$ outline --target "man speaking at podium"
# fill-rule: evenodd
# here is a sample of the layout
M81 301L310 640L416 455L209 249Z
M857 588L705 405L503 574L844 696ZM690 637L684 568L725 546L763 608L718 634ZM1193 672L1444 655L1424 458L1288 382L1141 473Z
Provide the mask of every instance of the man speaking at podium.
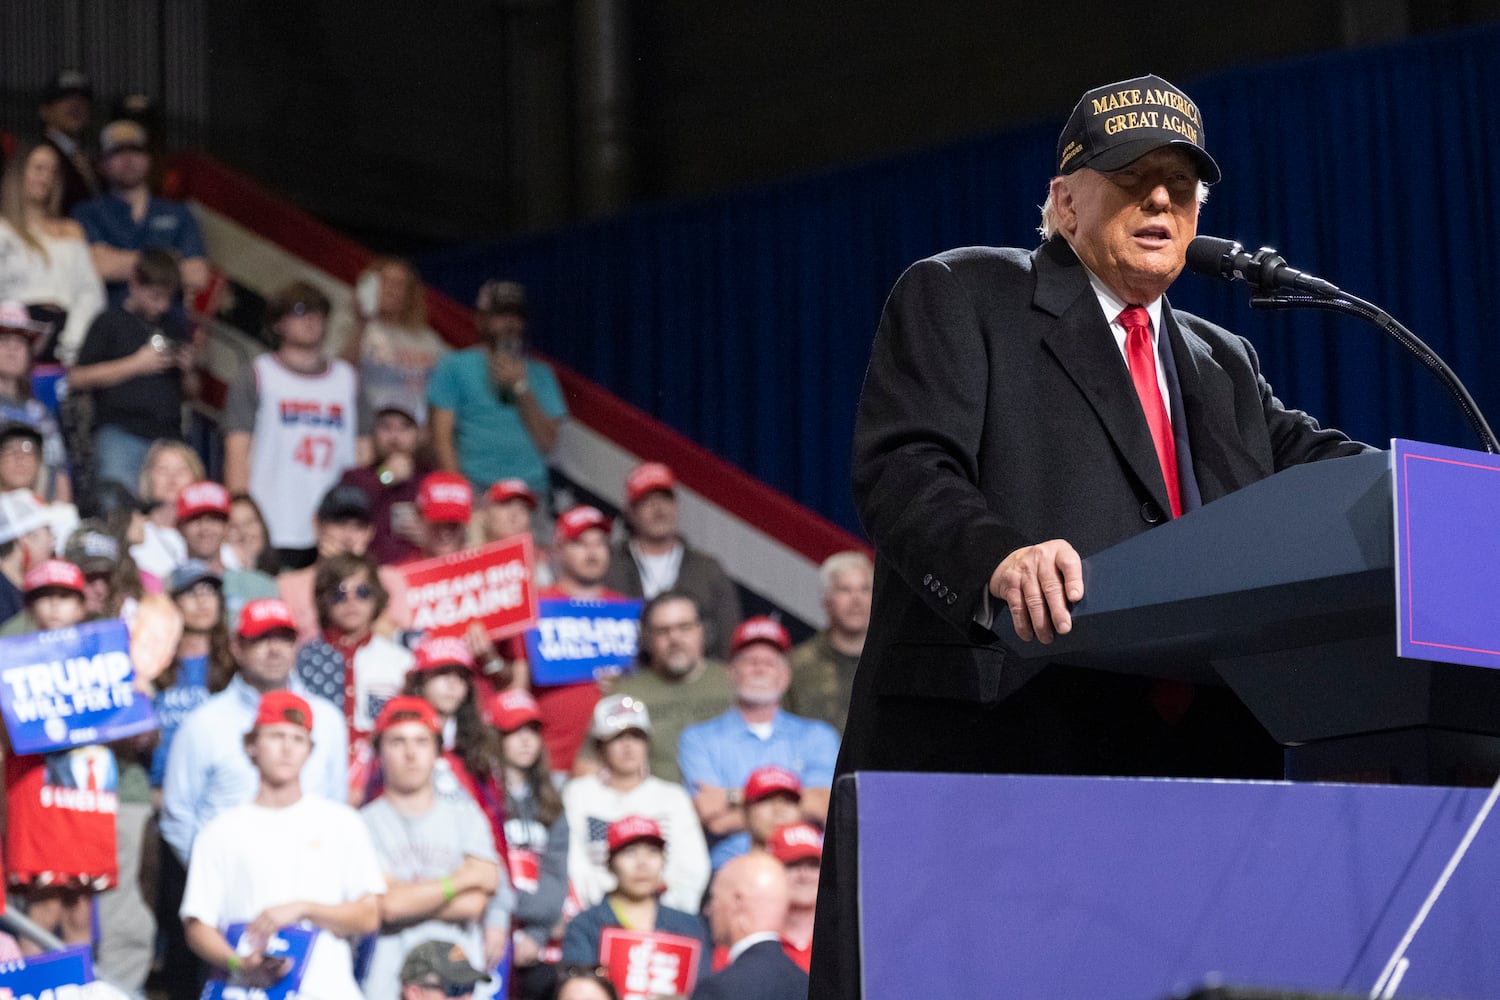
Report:
M1148 75L1097 88L1083 95L1061 133L1037 250L965 247L917 262L900 278L885 305L858 411L853 454L854 498L877 553L872 621L855 681L838 774L867 770L1280 777L1280 749L1228 691L1055 666L1027 679L1035 667L1007 654L1001 635L1045 643L1070 629L1069 609L1084 593L1080 559L1295 464L1360 453L1365 447L1275 399L1249 342L1199 318L1173 310L1163 296L1182 269L1208 186L1220 179L1196 104L1169 82ZM853 935L833 917L835 850L825 850L811 996L849 996L857 971L826 947Z

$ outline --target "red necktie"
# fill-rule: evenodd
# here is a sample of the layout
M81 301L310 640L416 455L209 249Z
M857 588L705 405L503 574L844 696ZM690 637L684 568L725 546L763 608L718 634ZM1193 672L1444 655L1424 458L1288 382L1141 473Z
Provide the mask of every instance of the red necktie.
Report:
M1158 381L1148 313L1144 307L1132 305L1121 312L1118 318L1126 333L1126 356L1129 370L1149 427L1165 483L1172 514L1175 518L1182 514L1176 452L1173 433Z

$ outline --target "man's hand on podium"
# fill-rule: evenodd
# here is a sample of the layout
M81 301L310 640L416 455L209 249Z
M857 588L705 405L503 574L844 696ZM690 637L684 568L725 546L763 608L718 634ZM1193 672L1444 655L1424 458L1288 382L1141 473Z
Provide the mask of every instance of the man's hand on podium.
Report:
M1045 644L1071 629L1070 604L1083 598L1082 560L1070 543L1060 538L1014 550L996 567L989 584L990 593L1008 606L1016 633L1024 642L1036 639Z

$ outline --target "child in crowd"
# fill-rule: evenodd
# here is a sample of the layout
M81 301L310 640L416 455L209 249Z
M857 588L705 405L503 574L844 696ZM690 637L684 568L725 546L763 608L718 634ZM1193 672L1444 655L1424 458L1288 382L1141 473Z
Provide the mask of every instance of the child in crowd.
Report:
M698 915L664 906L657 898L665 866L667 843L657 823L640 816L628 816L608 826L608 866L617 886L599 903L576 916L569 924L564 937L562 963L566 966L599 964L601 935L606 928L615 927L644 932L662 931L701 942L699 969L700 982L707 975L711 948L703 921Z
M5 764L6 810L5 862L9 885L24 901L28 917L44 930L57 934L67 946L91 942L92 895L114 886L119 875L116 857L116 800L118 771L113 755L106 746L90 745L47 754L11 755L7 739ZM7 625L7 632L48 631L75 626L84 620L84 577L76 565L49 559L32 568L24 580L25 613ZM29 940L21 948L30 955L42 950Z
M29 452L18 443L11 440L0 442L0 480L8 481L7 473L17 468L23 459L29 458L32 463L17 471L32 473L30 480L11 485L0 482L7 489L28 486L45 502L72 502L72 489L63 437L55 419L45 405L34 397L31 390L31 372L35 346L46 326L31 320L25 306L15 301L0 302L0 423L30 428L35 437L24 440L33 446ZM16 453L7 455L7 448Z

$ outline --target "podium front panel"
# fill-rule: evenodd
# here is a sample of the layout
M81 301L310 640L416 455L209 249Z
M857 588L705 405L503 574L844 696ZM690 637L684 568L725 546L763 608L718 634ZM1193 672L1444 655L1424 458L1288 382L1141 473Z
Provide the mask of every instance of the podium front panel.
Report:
M857 776L858 897L863 991L866 998L929 996L1106 997L1116 1000L1153 1000L1212 982L1368 995L1485 804L1486 792L1475 789L1135 779L863 773ZM1401 994L1470 999L1500 996L1500 892L1500 833L1484 825L1410 941Z

